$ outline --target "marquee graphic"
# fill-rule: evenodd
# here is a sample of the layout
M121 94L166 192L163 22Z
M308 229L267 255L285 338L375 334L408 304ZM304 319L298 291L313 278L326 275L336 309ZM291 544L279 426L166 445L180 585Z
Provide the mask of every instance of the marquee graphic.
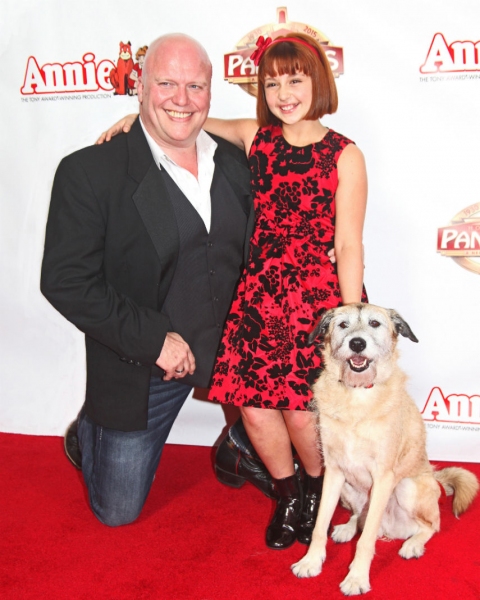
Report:
M443 255L451 257L461 266L473 272L480 274L480 202L469 206L458 213L452 220L450 226L438 228L437 245L437 251Z
M136 94L135 83L141 73L142 59L147 51L147 46L142 47L137 51L135 64L133 58L131 44L120 42L120 48L116 63L109 59L102 59L98 60L93 52L85 52L80 60L72 62L56 62L41 64L35 56L30 56L27 61L23 84L19 91L23 96L29 96L89 93L94 92L114 92L114 95L132 95ZM85 98L89 96L81 96Z
M433 38L431 45L424 63L420 68L420 72L424 74L434 73L441 72L439 73L478 71L480 70L480 41L474 42L469 40L463 41L456 41L448 45L442 33L436 33Z
M338 77L344 72L343 55L343 48L331 45L327 36L314 26L303 23L288 21L287 7L278 7L277 12L277 23L272 23L258 27L247 34L237 43L234 51L224 55L224 78L231 83L237 84L250 94L256 96L257 92L256 82L257 78L257 69L250 57L256 46L256 42L260 36L274 38L293 32L304 33L311 36L322 44L329 61L334 76Z
M96 63L95 54L88 52L83 55L82 61L62 63L47 63L40 66L34 56L30 56L27 62L23 85L20 91L22 95L67 93L76 92L92 92L100 90L109 91L113 90L109 77L111 71L115 66L112 61L104 59Z
M480 395L453 394L445 395L439 387L434 387L431 391L422 411L422 416L425 421L435 421L447 423L460 423L472 425L480 425Z

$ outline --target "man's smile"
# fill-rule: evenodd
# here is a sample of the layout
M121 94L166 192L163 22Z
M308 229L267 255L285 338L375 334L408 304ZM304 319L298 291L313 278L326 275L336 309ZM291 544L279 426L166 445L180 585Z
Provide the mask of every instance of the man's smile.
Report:
M165 109L165 112L170 116L174 118L182 119L186 119L192 116L193 112L181 112L173 110L169 110Z

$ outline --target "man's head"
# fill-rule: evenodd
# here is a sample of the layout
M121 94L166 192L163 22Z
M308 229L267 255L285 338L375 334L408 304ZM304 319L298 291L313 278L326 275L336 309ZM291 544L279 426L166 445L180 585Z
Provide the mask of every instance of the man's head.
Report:
M210 104L212 67L206 51L196 40L183 34L168 34L157 39L149 46L138 87L138 95L142 121L148 132L158 144L166 150L170 148L187 148L192 147L208 115Z

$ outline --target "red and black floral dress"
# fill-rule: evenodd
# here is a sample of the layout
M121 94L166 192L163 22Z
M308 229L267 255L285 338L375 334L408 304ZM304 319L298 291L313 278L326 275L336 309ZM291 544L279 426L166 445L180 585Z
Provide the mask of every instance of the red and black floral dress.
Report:
M314 346L308 346L307 339L323 310L342 304L337 273L326 253L334 246L335 194L338 183L337 163L342 151L351 141L330 129L321 141L306 147L291 146L283 137L281 127L272 126L258 130L249 156L256 217L256 226L250 245L249 261L241 278L225 327L213 376L210 399L221 403L272 409L306 410L311 398L310 387L321 368L321 359Z

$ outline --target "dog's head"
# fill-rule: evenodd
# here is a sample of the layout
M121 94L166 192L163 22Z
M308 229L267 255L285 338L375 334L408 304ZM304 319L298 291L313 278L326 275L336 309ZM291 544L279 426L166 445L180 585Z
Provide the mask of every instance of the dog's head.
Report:
M394 309L385 309L369 304L358 303L344 306L329 310L322 317L309 337L309 343L316 343L322 347L327 368L329 361L333 361L338 369L340 380L349 387L369 387L385 377L391 370L391 363L399 334L415 342L419 342L406 322Z

